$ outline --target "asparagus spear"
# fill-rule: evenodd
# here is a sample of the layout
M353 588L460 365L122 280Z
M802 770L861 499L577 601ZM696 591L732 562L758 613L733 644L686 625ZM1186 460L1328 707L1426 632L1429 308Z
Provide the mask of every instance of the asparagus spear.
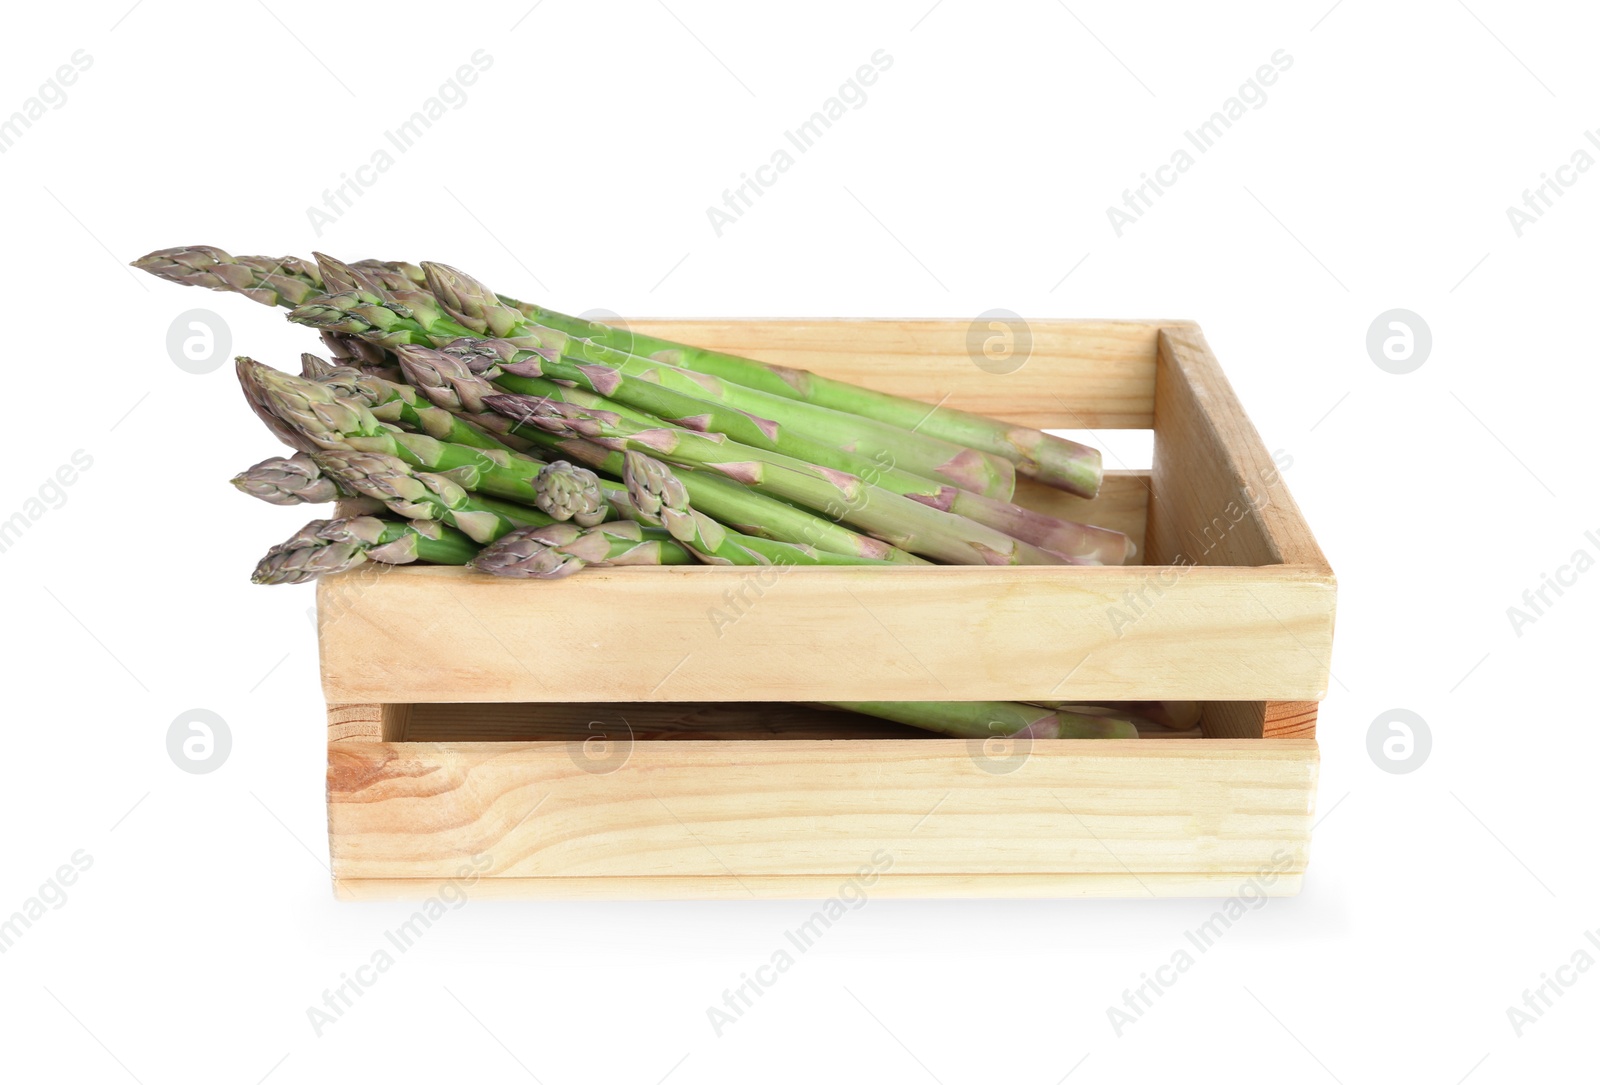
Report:
M423 263L431 290L457 323L474 328L481 336L513 337L557 351L568 364L616 371L621 375L639 378L702 401L711 401L805 435L817 443L891 462L899 469L989 497L1009 500L1014 490L1015 470L1010 462L910 428L889 425L853 412L845 412L762 391L642 356L641 352L540 324L491 293L485 285L465 273L443 264ZM528 359L514 357L515 348L502 342L495 347L508 367L524 361L536 366L538 351ZM859 473L859 467L825 462L824 464ZM634 404L659 415L663 412L642 404ZM594 389L619 399L613 390ZM722 429L714 420L705 428ZM797 453L797 457L825 461Z
M540 511L470 493L447 475L415 471L401 458L378 453L352 451L326 451L310 454L316 465L347 488L382 503L391 513L410 518L436 519L455 528L477 543L487 544L522 526L545 526L555 521Z
M965 519L932 508L867 483L856 476L816 466L712 435L672 426L646 427L608 411L591 411L527 396L507 394L484 397L486 405L514 420L562 436L577 436L617 451L641 451L675 463L708 467L775 497L816 509L911 552L957 564L1063 564L1065 559Z
M476 336L472 330L453 321L431 295L420 292L374 294L363 289L318 296L291 309L288 319L307 326L361 337L390 350L403 345L441 345L457 338Z
M477 555L478 547L463 535L432 521L423 520L401 523L363 516L349 519L311 521L283 543L273 546L255 569L252 580L256 584L300 583L320 576L351 569L367 561L400 564L422 561L438 564L464 565Z
M690 429L719 432L741 443L861 477L882 488L973 521L1080 563L1122 564L1136 548L1121 532L1052 517L1026 508L923 477L901 468L890 451L870 457L847 448L824 444L775 422L627 375L620 366L574 364L564 356L552 358L548 351L520 350L507 340L459 341L444 352L462 357L472 368L511 391L538 394L529 378L544 378L569 383L614 401L606 407L621 412L617 404ZM402 351L415 352L425 348L403 347Z
M853 456L853 462L833 462L839 452L872 448L879 459L909 474L920 475L990 497L1010 498L1015 474L1008 462L928 435L758 391L683 370L532 323L469 276L446 265L423 264L435 297L449 314L442 318L428 305L392 305L382 312L382 292L362 289L347 276L340 279L353 289L294 310L290 319L327 329L376 338L392 348L403 344L443 346L460 338L464 328L516 340L496 345L506 365L536 365L541 354L547 367L563 362L586 369L603 383L615 379L593 371L616 370L618 375L643 379L645 387L628 387L629 395L651 399L650 385L657 385L655 397L683 406L681 396L693 397L689 410L703 410L706 400L720 405L724 416L709 418L704 428L748 427L750 414L763 426L787 426L792 435L803 431L821 449L794 453L797 457L860 473L862 455ZM663 413L646 402L634 404L654 413ZM324 278L337 278L325 265ZM546 375L536 369L523 375Z
M234 256L213 246L191 246L157 250L133 262L133 266L172 282L240 294L262 304L295 307L326 291L318 266L297 257ZM388 354L382 347L353 336L325 330L322 337L334 356L355 366L376 368L388 366ZM413 265L395 265L363 260L354 267L368 271L370 284L391 284L396 288L426 286L422 271Z
M240 294L262 304L297 306L323 292L323 284L315 266L296 257L232 256L223 250L208 246L190 246L158 250L134 261L132 266L172 282Z
M505 437L494 435L482 426L434 405L409 385L385 379L360 368L330 365L313 354L302 354L302 376L329 388L336 396L362 403L380 420L414 432L425 433L438 439L484 449L512 449ZM525 448L527 442L517 442Z
M543 527L519 528L481 551L470 564L477 570L501 577L552 579L570 575L589 565L615 566L692 564L696 559L663 529L646 527L626 519L585 528L572 523L558 523Z
M571 521L582 527L592 527L608 519L609 508L598 478L593 472L562 459L542 467L534 481L537 492L536 503L538 508L556 521Z
M834 554L804 545L796 545L750 536L731 530L692 506L686 485L666 464L637 452L625 452L624 478L630 500L628 516L652 526L661 526L703 562L714 564L743 565L770 564L795 565L844 565L877 564L871 559Z
M269 503L280 505L329 502L352 495L323 473L306 453L297 453L290 457L274 457L259 462L233 478L231 483L241 491Z
M322 253L312 252L323 286L323 292L331 294L349 291L363 291L371 293L414 291L425 284L425 279L420 282L412 279L401 267L374 260L359 261L352 265Z
M490 345L517 374L583 380L586 386L656 414L685 421L694 428L720 429L760 447L780 447L799 458L860 474L865 463L877 462L874 471L895 470L906 490L924 489L932 495L959 487L993 498L1009 498L1014 486L1014 471L1009 463L929 436L730 384L532 324L464 273L437 264L424 264L435 297L419 303L412 292L383 292L319 258L323 279L347 288L293 309L289 319L323 329L364 337L394 350L405 345L438 345L476 341L471 329L518 337ZM941 483L929 486L913 480L920 476ZM762 430L772 430L770 443L762 437ZM442 298L444 310L428 303ZM871 458L857 450L874 449Z
M869 389L794 368L779 366L636 333L501 297L503 310L520 318L516 324L489 320L489 311L477 317L498 337L533 323L553 331L780 397L863 417L1013 462L1019 471L1048 484L1091 497L1098 491L1101 475L1099 451L1032 429ZM201 246L160 251L137 260L133 265L178 283L239 292L265 304L304 305L321 286L320 277L303 261L293 258L231 257L221 250ZM442 300L462 307L448 318L425 301L413 312L417 291L405 292L405 301L381 313L382 301L357 291L343 296L354 308L318 307L298 314L303 322L348 335L366 335L384 345L403 343L431 345L472 332L458 320L473 318L467 295L452 295L446 285ZM409 270L398 277L416 287L421 284ZM422 330L426 324L435 330L432 339ZM391 269L404 266L367 261Z
M359 401L340 398L323 385L271 369L246 358L237 359L240 380L286 430L291 445L309 454L322 451L380 453L401 459L410 466L444 476L461 488L534 507L539 493L532 480L544 463L509 451L480 449L396 430L380 421Z
M576 337L779 396L874 419L902 429L916 430L1011 461L1022 473L1046 483L1090 498L1098 492L1102 475L1101 458L1097 450L1029 428L868 389L806 371L766 363L636 333L535 306L516 309L501 302L474 281L463 287L464 275L441 265L423 264L433 293L459 323L478 325L498 338L522 335L531 323Z
M392 364L393 356L385 349L361 338L323 329L319 334L337 365L352 367L396 383L404 383L398 368Z
M834 707L882 718L960 738L983 739L998 737L1099 739L1104 738L1138 738L1138 730L1129 721L1046 709L1033 705L1013 702L977 701L973 702L824 702Z
M925 564L923 560L885 543L751 489L734 480L703 472L688 472L680 475L692 501L703 511L749 535L756 535L843 555L906 564ZM434 402L451 410L486 411L484 397L499 393L494 385L470 372L461 358L428 348L402 346L397 353L408 381ZM624 467L623 454L576 437L560 437L529 426L516 431L552 452L582 462L591 469L620 477ZM596 407L605 401L577 389L565 390L542 380L539 384L542 394L577 396L580 402ZM513 420L497 415L514 427Z

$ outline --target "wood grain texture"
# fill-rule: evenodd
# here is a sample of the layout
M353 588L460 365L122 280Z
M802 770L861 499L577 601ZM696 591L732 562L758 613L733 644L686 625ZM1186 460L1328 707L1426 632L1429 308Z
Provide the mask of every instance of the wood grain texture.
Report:
M1223 738L1314 739L1319 705L1317 701L1235 701L1231 702L1212 702L1202 705L1202 732L1206 738Z
M1269 702L1264 705L1263 738L1293 738L1310 739L1315 737L1319 706L1316 701L1296 701L1292 702Z
M708 567L595 569L553 582L506 581L445 567L397 567L325 577L318 584L322 684L329 703L471 701L959 700L1320 699L1325 689L1332 628L1333 588L1329 576L1301 568L994 567L744 568Z
M577 743L333 743L328 783L333 871L336 879L453 878L469 863L488 878L847 877L866 865L895 876L1205 874L1304 869L1317 770L1316 743L1285 738L1274 742L1041 741L1006 762L999 753L956 740L896 741L639 742L598 772Z
M1332 572L1285 485L1281 469L1262 442L1197 327L1166 328L1159 337L1153 486L1155 495L1149 515L1149 559L1153 563L1185 562L1211 566L1295 565L1319 571L1332 583Z
M869 899L976 899L1163 898L1230 897L1249 889L1270 897L1295 896L1301 889L1303 874L1285 873L1268 882L1253 870L1197 874L1143 873L932 875L884 875L864 889ZM775 876L486 878L463 888L468 900L823 900L838 897L845 886L839 876L827 875ZM334 879L335 897L347 901L420 900L440 894L441 881L425 878L357 879Z
M977 366L968 347L968 320L777 320L631 320L630 326L642 333L816 372L899 395L1043 428L1151 428L1152 422L1157 330L1177 322L1143 321L1029 321L1033 346L1026 362L1013 372L998 375ZM977 343L992 333L982 328Z
M328 730L330 742L353 740L368 740L375 741L392 740L403 736L385 734L383 723L386 705L371 703L342 704L330 703L328 707Z

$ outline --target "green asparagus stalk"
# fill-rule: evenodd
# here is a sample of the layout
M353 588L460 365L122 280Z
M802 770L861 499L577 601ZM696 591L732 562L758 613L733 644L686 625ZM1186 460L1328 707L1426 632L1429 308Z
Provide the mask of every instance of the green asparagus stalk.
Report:
M502 449L482 449L439 440L424 434L399 431L379 420L365 405L354 399L340 398L326 386L281 372L246 358L237 359L238 373L250 399L282 427L291 446L308 453L325 450L377 452L401 458L414 467L436 473L449 473L451 478L466 489L532 506L539 495L532 482L543 462Z
M252 580L256 584L301 583L323 575L345 571L369 561L391 564L406 564L419 561L450 565L464 565L477 555L479 547L463 535L433 521L394 522L364 516L348 519L311 521L286 541L271 548L255 569Z
M427 434L438 439L484 449L513 449L505 437L494 435L481 426L433 404L407 384L390 381L359 368L344 366L333 366L311 354L302 354L302 376L328 388L338 397L362 403L380 420L410 431ZM516 442L525 448L527 442Z
M426 285L412 280L405 272L396 266L373 260L358 261L354 264L347 264L325 254L312 252L325 293L332 294L350 291L362 291L376 294L417 290Z
M1018 472L1055 487L1089 498L1098 492L1103 472L1098 450L1034 429L874 390L799 369L770 364L621 329L531 305L527 317L540 325L679 367L775 395L870 418L901 428L914 430L1011 461Z
M455 322L431 295L419 291L377 294L362 289L321 295L291 309L289 320L311 327L361 337L390 350L403 345L440 345L464 337L476 337L472 330ZM535 341L528 344L534 347L543 345Z
M500 577L553 579L568 576L589 565L609 566L693 564L696 558L663 529L647 527L625 519L586 528L570 523L517 529L481 551L471 563L474 569Z
M815 443L892 464L900 470L988 497L1009 500L1014 491L1015 469L1011 462L908 428L892 426L853 412L849 413L766 392L665 363L606 342L588 339L537 323L490 292L481 282L445 264L423 263L430 289L456 322L497 338L514 338L523 344L539 343L546 351L533 350L528 358L515 357L516 347L502 341L493 345L507 368L523 362L536 367L540 353L553 362L547 351L554 349L565 363L593 370L613 369L621 376L638 378L700 401L716 402L726 410L748 414L768 425L804 434ZM596 386L597 391L675 421L679 416L619 395L618 391ZM791 455L860 474L859 467L795 452ZM696 428L723 429L715 418ZM558 373L534 371L529 375L562 378Z
M692 428L733 429L733 435L760 447L770 447L761 430L770 429L775 444L782 425L796 457L858 474L873 459L905 474L908 489L920 486L910 480L920 475L939 484L924 487L933 493L961 487L992 498L1009 498L1014 486L1014 471L1008 462L937 439L827 409L753 391L534 325L463 273L438 264L423 264L435 295L421 300L411 291L385 292L319 255L323 279L347 288L293 309L289 319L324 330L365 337L392 350L404 345L444 345L476 339L474 331L502 330L517 338L496 344L506 366L525 365L524 375L570 378L573 367L583 370L587 386L654 413L680 418ZM604 387L615 380L609 370L629 381L621 390ZM485 311L497 317L491 322L482 318ZM870 460L861 450L873 449ZM561 374L549 370L565 365Z
M484 397L485 404L518 422L563 436L578 436L615 451L637 450L677 464L707 467L772 496L817 510L912 552L956 564L1063 564L1065 559L971 521L938 510L873 485L856 476L808 464L786 456L730 441L719 434L704 434L674 426L646 427L608 411L589 411L528 396L507 394Z
M416 471L401 458L378 453L351 451L323 451L310 455L316 466L347 489L382 503L391 513L408 518L436 519L455 528L477 543L487 544L522 526L545 526L555 521L537 510L472 494L447 475Z
M928 506L966 518L1080 563L1121 565L1133 553L1135 545L1121 532L1052 517L1023 507L919 476L898 466L890 451L870 457L843 447L829 446L777 423L626 374L622 366L574 364L564 356L552 357L548 351L520 350L507 340L485 340L446 348L445 352L462 357L472 369L474 359L485 364L480 373L511 391L534 393L529 377L568 383L613 400L607 407L620 412L617 404L690 429L721 433L738 442L858 476L879 487L910 498ZM423 348L405 347L401 351L416 351Z
M231 483L244 493L275 505L288 505L329 502L353 496L333 479L324 474L305 452L288 457L273 457L259 462L233 478Z
M825 702L831 706L961 738L986 739L995 737L1096 739L1105 738L1133 739L1138 737L1138 730L1129 721L1046 709L1034 705L1012 702L976 701L972 702Z
M904 564L926 564L923 560L884 542L751 489L734 480L705 472L689 472L679 475L697 508L744 533L847 556ZM403 347L397 352L408 381L436 404L454 411L487 411L484 397L500 393L494 384L470 372L462 359L430 348ZM576 437L561 437L530 426L516 431L552 453L575 460L596 471L620 478L624 468L623 454ZM597 406L606 401L577 389L564 390L549 382L537 381L538 393L561 398L563 391L582 405Z
M905 430L915 430L1011 461L1021 473L1089 498L1098 492L1102 471L1099 451L1032 429L876 391L811 373L647 336L534 306L515 307L505 304L475 280L444 266L424 263L434 295L459 323L474 326L496 338L514 338L540 326L631 354L650 356L655 360L779 396L874 419Z
M475 319L465 297L450 294L447 284L442 294L451 303L463 306L455 314L441 312L437 301L421 301L420 290L399 291L406 296L383 313L383 302L366 291L354 291L341 296L349 305L309 309L298 320L347 335L365 335L381 344L441 345L453 337L490 332L502 338L535 326L780 397L882 422L889 426L1011 461L1023 473L1044 482L1089 497L1098 491L1102 467L1096 450L1022 426L875 391L798 369L778 366L612 327L538 306L499 297L494 317L516 314L517 321L492 320L490 311L480 312ZM235 291L263 303L302 306L321 290L321 278L306 262L294 258L233 257L213 247L162 250L135 261L135 266L177 283ZM404 267L407 270L388 281L394 286L409 282L414 288L422 285L407 266L365 261L355 266L374 265L391 271ZM460 321L482 322L482 329L471 329Z
M334 360L336 365L352 367L395 383L402 383L403 379L397 367L393 365L393 355L380 346L369 342L359 337L323 330L319 334Z
M571 521L582 527L592 527L608 519L610 510L598 477L591 471L563 460L559 460L542 467L534 481L537 507L555 521Z
M178 284L236 293L268 306L295 307L327 291L320 272L316 264L296 257L233 256L212 246L192 246L158 250L133 262L133 266ZM322 336L332 354L349 365L372 368L388 367L387 351L358 337L327 331ZM378 261L362 261L353 266L369 273L364 281L374 286L388 284L396 288L425 289L425 276L416 265L384 264Z
M134 261L133 266L163 279L185 285L237 293L265 305L299 306L324 291L316 266L296 257L233 256L222 250L207 245L158 250Z
M703 562L711 564L742 565L845 565L880 564L870 559L835 554L813 548L750 536L731 530L692 506L686 485L666 464L637 452L625 452L624 478L630 500L629 516L652 526L661 526Z

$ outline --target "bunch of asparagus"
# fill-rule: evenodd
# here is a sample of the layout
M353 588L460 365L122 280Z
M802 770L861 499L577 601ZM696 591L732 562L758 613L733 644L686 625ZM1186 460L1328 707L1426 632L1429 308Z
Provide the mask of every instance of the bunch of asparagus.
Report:
M235 293L288 311L289 320L318 330L332 360L303 354L298 376L240 357L236 370L249 407L294 454L264 460L233 478L239 490L276 505L341 502L338 518L313 521L267 553L253 575L257 583L299 583L368 562L460 564L496 576L550 579L597 565L1121 564L1134 548L1120 532L1040 514L1011 501L1018 473L1089 498L1102 480L1099 452L1043 432L871 390L806 372L632 333L498 295L473 277L443 264L238 256L200 245L152 252L133 265L173 282ZM1089 737L1137 733L1129 716L1000 702L953 706L861 703L841 706L954 734Z

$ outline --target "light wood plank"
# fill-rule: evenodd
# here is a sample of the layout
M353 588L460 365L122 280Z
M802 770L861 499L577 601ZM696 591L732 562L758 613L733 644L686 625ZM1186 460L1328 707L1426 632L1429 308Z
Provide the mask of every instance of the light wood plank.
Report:
M1263 738L1295 738L1310 739L1315 737L1319 706L1316 701L1296 701L1292 702L1269 702L1264 705Z
M1283 738L1314 739L1319 706L1317 701L1237 701L1233 702L1213 702L1202 705L1202 730L1206 738Z
M1182 562L1213 566L1301 565L1322 571L1332 585L1332 573L1291 496L1280 469L1263 444L1198 328L1191 326L1165 329L1159 339L1153 484L1155 496L1150 510L1148 536L1150 562L1167 564Z
M1265 702L1260 701L1219 701L1203 704L1201 725L1204 736L1208 739L1259 739L1264 737Z
M329 702L542 701L1122 699L1319 699L1324 693L1331 642L1333 588L1325 574L1300 569L1009 567L895 567L751 569L728 567L594 569L554 582L507 581L450 568L402 567L323 578L317 591L338 595L320 639L324 691Z
M724 877L814 875L847 876L866 864L895 875L1183 874L1304 868L1317 770L1316 744L1304 741L1040 741L1019 756L1010 772L993 772L994 755L960 740L917 741L643 742L605 772L594 772L573 743L332 743L328 786L333 870L336 878L449 878L467 861L494 877Z
M635 320L628 322L639 332L820 373L899 395L1042 428L1151 428L1157 330L1182 322L1029 320L1033 347L1027 362L1014 372L999 375L978 367L967 350L968 321L952 320Z
M374 703L363 703L347 704L330 703L328 707L329 741L363 740L378 741L400 737L385 734L383 726L384 715L387 706Z
M1256 870L1219 873L1105 873L994 875L884 875L865 889L868 899L1086 899L1231 897L1249 891L1270 897L1288 897L1300 892L1304 876L1297 872L1277 874L1270 881ZM844 886L839 877L828 875L726 877L593 877L487 878L461 888L468 900L824 900L839 896ZM439 880L418 878L385 879L341 878L333 881L336 898L347 901L419 900L438 895L443 887Z

